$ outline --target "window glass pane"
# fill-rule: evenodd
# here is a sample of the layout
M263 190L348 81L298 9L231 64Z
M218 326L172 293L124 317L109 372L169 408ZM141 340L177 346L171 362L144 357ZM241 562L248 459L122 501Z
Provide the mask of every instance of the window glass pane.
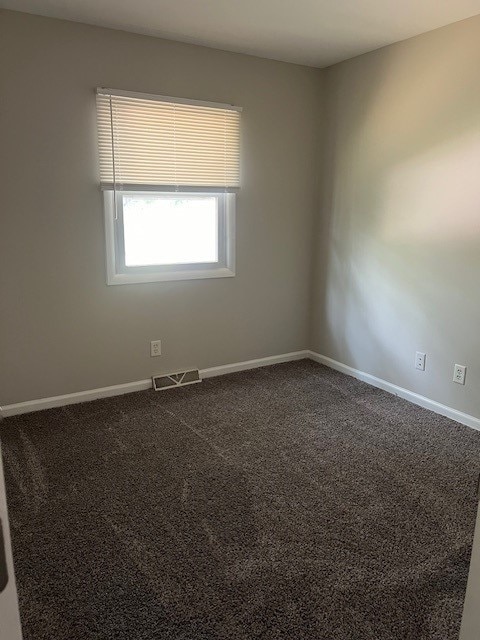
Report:
M123 195L123 210L125 253L125 266L169 265L195 263L213 263L218 261L218 205L216 196L188 196L184 194L166 195L133 195Z

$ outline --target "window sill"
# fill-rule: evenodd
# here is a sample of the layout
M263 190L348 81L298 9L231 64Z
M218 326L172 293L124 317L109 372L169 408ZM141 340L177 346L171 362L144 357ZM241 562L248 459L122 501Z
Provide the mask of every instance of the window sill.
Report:
M143 283L203 279L218 278L235 277L235 272L229 268L223 267L224 268L200 270L179 271L164 273L123 274L111 273L107 274L107 285L119 285Z

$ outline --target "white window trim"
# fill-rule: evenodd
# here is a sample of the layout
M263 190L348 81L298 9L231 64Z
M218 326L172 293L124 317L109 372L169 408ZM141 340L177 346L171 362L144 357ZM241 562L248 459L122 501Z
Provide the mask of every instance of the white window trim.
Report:
M225 263L221 266L202 269L186 269L179 265L175 270L160 272L151 272L147 273L133 270L129 273L117 273L117 249L116 226L119 222L115 217L114 192L110 190L104 192L104 210L106 253L106 272L108 285L117 285L158 282L218 278L235 277L235 193L225 193ZM158 189L159 193L163 189Z

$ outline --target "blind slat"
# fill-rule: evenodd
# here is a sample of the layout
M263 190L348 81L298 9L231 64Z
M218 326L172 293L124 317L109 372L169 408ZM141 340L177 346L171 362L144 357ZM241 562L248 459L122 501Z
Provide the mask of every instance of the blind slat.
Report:
M97 90L97 116L101 182L103 186L114 184L170 186L174 185L192 187L222 187L230 189L239 187L239 134L240 114L238 110L222 105L188 104L161 97L138 97L101 90Z

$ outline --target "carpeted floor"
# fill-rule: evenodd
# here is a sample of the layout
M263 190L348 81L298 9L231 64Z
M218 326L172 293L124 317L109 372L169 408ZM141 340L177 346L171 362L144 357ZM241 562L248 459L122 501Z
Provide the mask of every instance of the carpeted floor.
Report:
M159 393L149 391L6 419L1 431L24 640L457 640L469 563L476 507L475 488L479 467L479 433L307 360L207 380L198 385Z

